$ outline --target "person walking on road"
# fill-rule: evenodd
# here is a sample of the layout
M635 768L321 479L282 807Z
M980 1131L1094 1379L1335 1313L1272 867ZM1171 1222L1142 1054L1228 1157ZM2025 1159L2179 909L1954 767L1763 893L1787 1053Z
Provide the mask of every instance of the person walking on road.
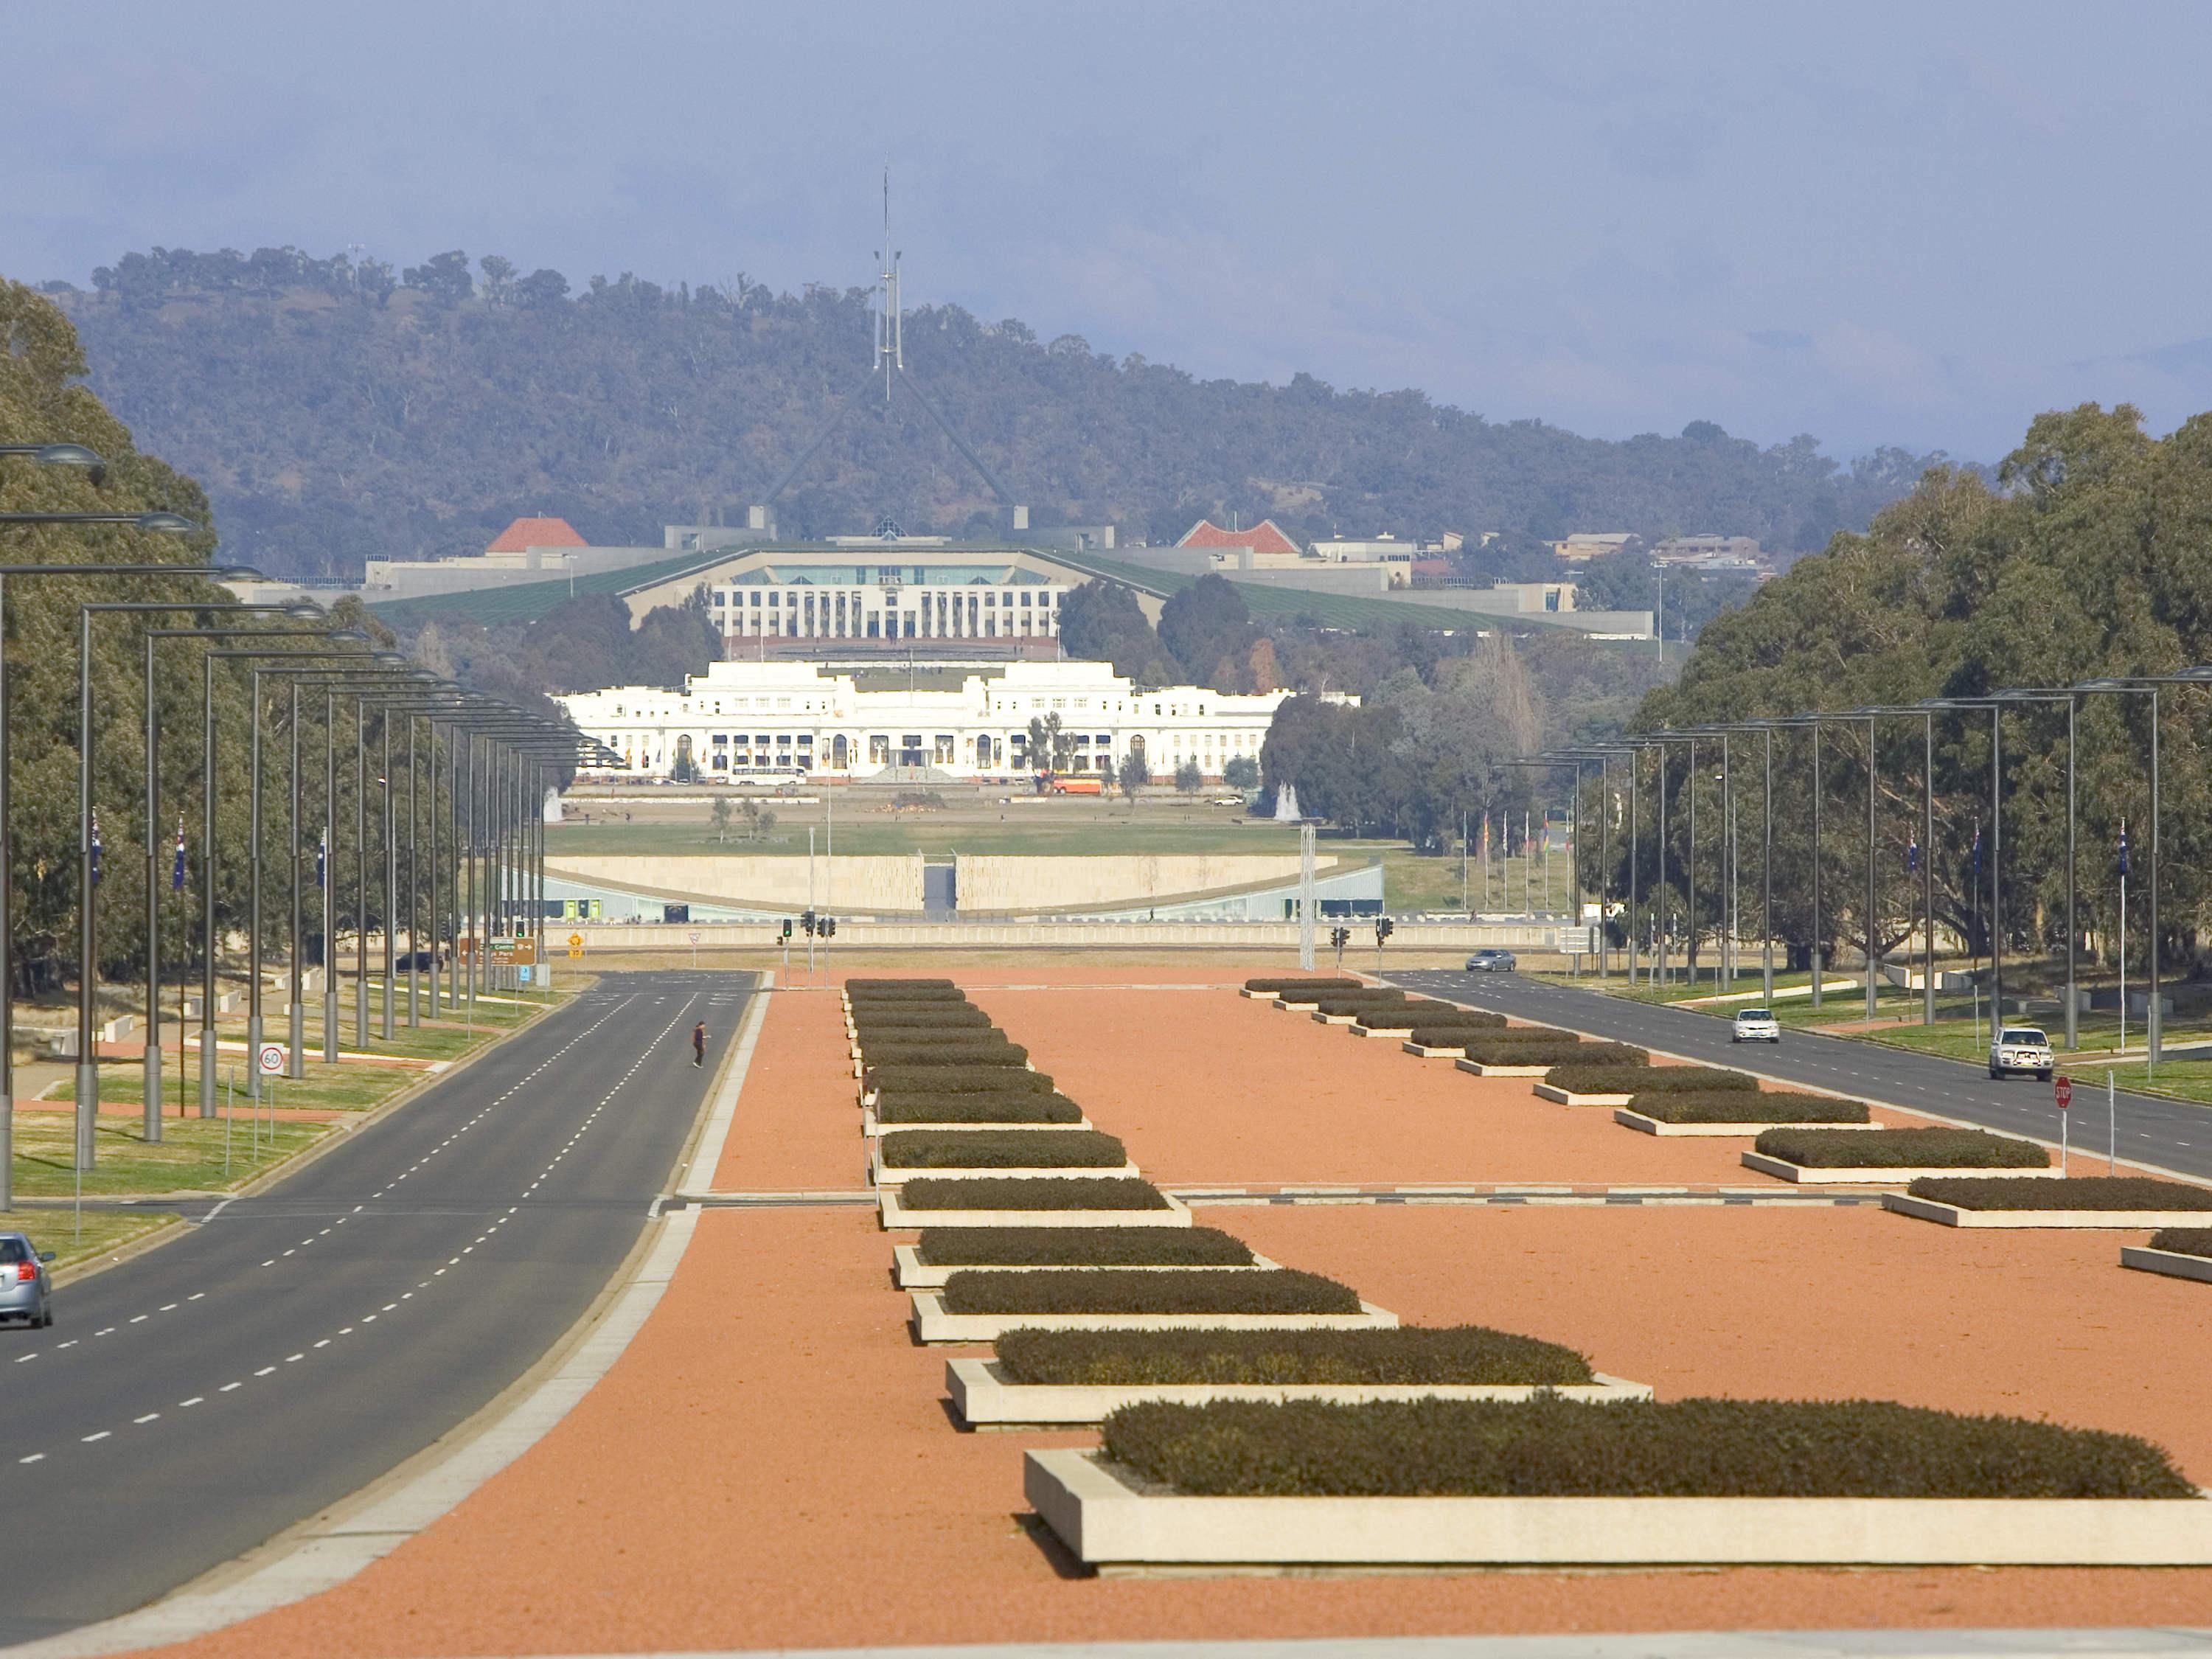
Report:
M703 1066L703 1059L707 1039L707 1032L703 1020L695 1024L691 1038L695 1055L694 1066Z

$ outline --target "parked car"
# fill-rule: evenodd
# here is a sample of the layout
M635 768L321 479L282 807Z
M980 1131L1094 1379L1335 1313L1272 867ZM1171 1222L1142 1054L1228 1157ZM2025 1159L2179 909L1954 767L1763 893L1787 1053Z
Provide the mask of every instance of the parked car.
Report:
M2013 1072L2030 1072L2041 1079L2049 1080L2053 1074L2054 1059L2047 1035L2041 1029L2027 1027L2001 1028L1989 1051L1989 1076L1998 1079Z
M1747 1042L1766 1042L1778 1044L1781 1039L1781 1029L1771 1008L1743 1008L1734 1016L1731 1034L1731 1043Z
M1464 970L1470 973L1508 973L1516 971L1518 963L1513 952L1504 949L1486 948L1476 951L1468 956L1464 965Z
M39 1252L27 1235L18 1232L0 1233L0 1319L21 1319L33 1327L51 1327L53 1322L51 1277L47 1265L55 1259L53 1252Z

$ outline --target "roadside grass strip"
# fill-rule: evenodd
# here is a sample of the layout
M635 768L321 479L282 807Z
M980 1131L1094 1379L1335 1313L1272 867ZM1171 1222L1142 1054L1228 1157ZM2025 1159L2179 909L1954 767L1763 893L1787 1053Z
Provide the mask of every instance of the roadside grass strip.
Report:
M1788 1127L1765 1130L1741 1159L1745 1167L1799 1183L1905 1182L1924 1176L1941 1176L1972 1170L2011 1177L2061 1178L2062 1172L2051 1165L2047 1150L2037 1143L1985 1131L1946 1127L1852 1129Z
M2147 1229L2201 1226L2212 1213L2212 1189L2145 1177L2068 1177L2036 1182L1985 1176L1923 1176L1913 1180L1904 1193L1882 1194L1883 1207L1912 1218L1956 1227Z
M2212 1506L2153 1444L2130 1436L1869 1401L1820 1402L1702 1400L1601 1405L1540 1396L1525 1401L1134 1403L1106 1418L1101 1449L1029 1452L1024 1490L1044 1523L1086 1565L1132 1566L1838 1564L1843 1565L2202 1565L2212 1562Z

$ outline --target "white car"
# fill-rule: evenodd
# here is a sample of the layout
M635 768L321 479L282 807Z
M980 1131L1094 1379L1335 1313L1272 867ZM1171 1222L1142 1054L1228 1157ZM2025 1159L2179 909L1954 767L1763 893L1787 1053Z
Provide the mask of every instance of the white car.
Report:
M2013 1072L2031 1072L2040 1079L2048 1080L2053 1075L2054 1060L2048 1036L2040 1028L2001 1028L1989 1052L1989 1076L1998 1079Z
M1731 1043L1751 1042L1780 1042L1781 1038L1780 1027L1771 1010L1765 1008L1748 1008L1739 1011L1734 1017L1731 1035Z

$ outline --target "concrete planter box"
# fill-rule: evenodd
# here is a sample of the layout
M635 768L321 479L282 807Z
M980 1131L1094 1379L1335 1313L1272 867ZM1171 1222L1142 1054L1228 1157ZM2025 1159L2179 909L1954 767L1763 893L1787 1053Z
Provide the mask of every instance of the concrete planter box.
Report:
M1081 1330L1331 1330L1390 1328L1398 1325L1396 1315L1363 1301L1358 1314L1190 1314L1161 1315L1116 1314L948 1314L942 1310L940 1291L920 1291L911 1293L910 1326L923 1343L987 1342L1012 1329Z
M1319 998L1295 1000L1277 995L1273 1000L1273 1006L1279 1010L1293 1012L1314 1010L1317 1007Z
M1136 1210L918 1210L903 1206L898 1188L885 1188L879 1192L879 1217L885 1230L981 1226L1100 1227L1188 1227L1194 1224L1188 1205L1169 1194L1166 1208Z
M992 1122L945 1122L880 1124L872 1108L864 1108L862 1120L864 1136L875 1137L915 1130L947 1133L994 1131L1006 1129L1033 1130L1085 1130L1095 1127L1086 1115L1074 1123Z
M1838 1124L1778 1124L1771 1122L1698 1123L1670 1123L1623 1108L1613 1112L1614 1121L1643 1133L1662 1137L1729 1137L1753 1139L1768 1129L1788 1127L1848 1129L1873 1129L1886 1127L1878 1123Z
M2200 1226L2212 1224L2212 1212L2200 1211L1972 1210L1899 1193L1881 1194L1882 1207L1907 1216L1959 1228L2154 1230L2169 1226Z
M1529 1399L1538 1389L1525 1386L1299 1384L1292 1385L1023 1385L1003 1381L996 1361L974 1358L948 1360L945 1389L961 1418L972 1425L1080 1425L1097 1423L1116 1407L1139 1401L1204 1404L1218 1401L1310 1400L1347 1404L1432 1398L1455 1400L1513 1401ZM1597 1384L1564 1387L1553 1390L1565 1399L1603 1402L1650 1399L1650 1387L1599 1375Z
M1401 1042L1401 1051L1424 1058L1436 1058L1460 1060L1464 1058L1464 1048L1454 1046L1425 1046L1409 1041Z
M1351 1035L1364 1038L1380 1038L1394 1040L1402 1044L1409 1039L1414 1027L1410 1024L1400 1027L1376 1028L1364 1027L1354 1023L1350 1026Z
M2123 1267L2212 1284L2212 1259L2147 1247L2123 1246L2120 1258Z
M1575 1093L1548 1083L1539 1083L1534 1091L1540 1098L1574 1107L1598 1107L1625 1108L1633 1097L1630 1093Z
M868 1144L870 1179L879 1188L902 1187L907 1181L918 1178L962 1179L1005 1178L1018 1179L1137 1178L1142 1172L1129 1159L1113 1166L983 1168L890 1168L883 1164L883 1140L880 1137Z
M1455 1060L1455 1069L1480 1077L1542 1079L1558 1061L1535 1066L1486 1065L1464 1058Z
M1334 1026L1356 1027L1357 1015L1330 1015L1323 1013L1316 1006L1309 1018L1315 1022Z
M1090 1565L2188 1565L2212 1564L2212 1502L2200 1500L1679 1498L1303 1498L1190 1497L1142 1494L1083 1449L1051 1449L1026 1454L1024 1492L1033 1510L1077 1557Z
M1958 1176L2058 1178L2062 1173L2057 1168L2028 1169L1949 1168L1890 1168L1805 1166L1753 1151L1742 1153L1741 1160L1744 1167L1801 1184L1902 1185L1921 1176Z
M931 1266L920 1261L917 1245L902 1244L894 1246L895 1279L897 1288L909 1291L942 1289L951 1273L966 1267L981 1271L1005 1272L1062 1272L1078 1270L1060 1266L1008 1266L998 1264L962 1264ZM1115 1270L1168 1273L1199 1271L1227 1272L1281 1271L1281 1264L1255 1254L1250 1265L1204 1267L1196 1264L1116 1266Z

